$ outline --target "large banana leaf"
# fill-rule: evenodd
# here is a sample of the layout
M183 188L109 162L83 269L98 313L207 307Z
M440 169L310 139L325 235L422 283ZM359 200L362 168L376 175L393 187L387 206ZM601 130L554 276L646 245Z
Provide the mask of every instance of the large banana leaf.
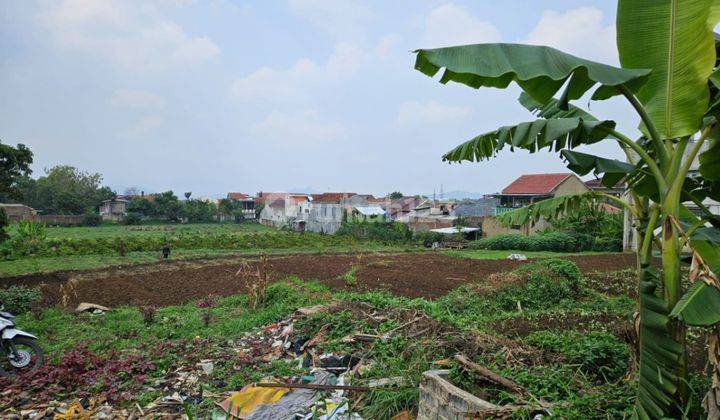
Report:
M673 309L671 316L679 317L682 321L689 325L706 326L720 322L720 291L717 286L717 279L714 273L720 273L720 230L713 227L703 227L692 232L689 238L690 245L694 252L693 259L693 265L690 272L690 279L694 281L693 285L685 294Z
M717 14L710 11L715 0L619 0L617 16L617 41L621 64L625 68L651 68L652 72L647 82L637 94L638 99L642 102L662 138L675 138L694 134L701 126L702 118L707 109L709 99L708 80L715 63L716 54L712 29L717 21Z
M567 167L571 170L579 175L587 175L591 170L595 174L604 174L601 182L605 186L610 188L615 186L627 175L632 173L636 170L636 166L628 163L617 160L604 158L580 152L567 150L562 150L561 154L567 161Z
M566 107L562 107L559 100L552 98L544 104L540 103L524 92L522 92L518 99L518 100L525 108L534 113L539 117L547 119L579 117L586 121L591 121L598 120L596 117L580 108L573 105L569 105Z
M556 220L568 214L577 213L582 207L603 197L600 193L591 191L581 194L574 194L552 198L540 201L502 214L497 217L499 222L504 226L532 224L536 223L539 219L550 220Z
M663 299L657 296L656 291L658 283L657 273L649 266L642 266L640 273L639 292L640 310L639 347L640 352L639 361L639 379L638 394L636 404L636 414L639 419L660 418L666 418L671 412L676 412L675 401L676 385L679 381L677 371L683 350L682 345L672 338L670 331L670 324L669 311Z
M716 138L711 140L710 146L707 150L700 154L699 159L699 170L702 176L707 180L716 181L720 181L720 139Z
M634 69L622 69L576 57L550 47L503 43L498 44L479 44L433 49L417 49L415 68L432 78L441 68L446 68L439 82L444 83L452 81L476 88L485 87L506 88L513 80L528 94L541 103L545 103L570 79L563 97L568 100L577 99L596 84L602 85L593 95L593 99L605 99L618 94L617 86L624 85L634 92L638 92L647 79L650 71L640 66Z
M705 263L713 273L720 275L720 230L713 227L703 227L694 231L689 238L691 248L700 255Z
M720 322L720 291L717 287L710 285L704 281L698 279L693 285L685 294L677 304L673 310L671 316L680 318L685 324L695 326L708 326Z
M480 135L460 145L443 156L443 160L451 162L472 161L479 161L490 158L507 145L512 148L519 148L534 152L546 147L558 151L566 147L571 149L583 144L592 144L608 137L608 131L614 129L615 125L614 121L588 121L575 117L576 118L541 119L512 126L505 126L491 132Z

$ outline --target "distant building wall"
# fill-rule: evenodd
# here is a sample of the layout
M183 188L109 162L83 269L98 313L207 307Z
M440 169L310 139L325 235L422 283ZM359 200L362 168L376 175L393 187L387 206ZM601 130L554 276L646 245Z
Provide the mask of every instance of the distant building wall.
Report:
M47 225L81 225L83 221L84 215L32 215L22 219L29 221L35 221L44 223Z
M435 217L429 216L427 217L411 217L409 222L409 226L413 231L418 232L425 232L434 229L453 227L453 222L457 219L454 217Z
M563 196L583 193L589 191L589 189L578 177L573 175L564 180L554 191L554 197L558 197Z
M491 237L499 234L516 233L514 234L530 235L545 229L549 225L546 221L541 219L534 225L526 224L521 226L509 227L503 226L495 216L488 216L483 219L481 228L483 237Z
M310 209L309 217L307 219L306 230L314 232L322 232L330 234L336 233L342 225L343 213L345 206L341 204L331 203L313 203Z
M19 221L32 216L36 214L36 211L32 208L28 206L20 204L0 204L0 208L4 210L6 215L10 221L15 222Z

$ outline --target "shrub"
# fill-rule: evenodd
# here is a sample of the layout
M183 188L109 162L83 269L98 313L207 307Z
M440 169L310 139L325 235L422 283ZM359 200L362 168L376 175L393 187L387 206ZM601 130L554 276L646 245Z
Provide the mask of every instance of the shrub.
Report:
M12 244L13 254L21 256L32 254L34 254L40 250L44 244L46 239L45 225L43 223L32 221L21 221L18 225L16 234L11 238Z
M433 243L438 242L442 242L444 235L441 233L435 232L431 232L418 232L413 235L413 240L416 242L421 244L426 247L431 247Z
M412 239L413 233L407 225L399 222L387 221L370 222L366 221L345 221L337 232L337 235L344 236L349 236L358 239L365 239L378 240L387 243L406 242Z
M0 243L3 243L7 238L8 240L9 236L5 230L6 228L9 224L9 220L5 211L3 208L0 208Z
M85 212L83 216L82 224L85 226L98 226L101 224L102 220L101 216L93 210L91 209L87 209L89 210Z
M17 315L24 313L31 309L32 303L41 300L42 294L39 288L31 288L20 286L11 286L5 289L0 289L0 303L4 306L4 310Z
M490 237L481 239L470 244L469 247L473 249L508 250L535 251L570 252L591 251L609 251L611 252L620 251L622 247L622 239L598 238L585 234L579 233L547 232L545 233L531 235L511 234L500 234Z
M140 225L142 222L142 215L139 213L134 212L131 212L127 213L124 219L124 224L129 225Z
M577 265L570 261L558 259L548 259L525 265L513 271L512 274L521 278L515 284L501 289L493 293L488 299L493 301L503 310L512 311L517 309L518 304L524 309L532 310L546 308L560 304L564 301L571 301L584 294L581 285L581 274Z
M583 370L594 375L599 379L604 379L610 381L618 380L626 374L629 353L626 345L618 341L616 337L610 334L602 332L594 332L581 333L574 331L568 331L559 333L547 331L536 331L527 336L524 341L529 344L548 350L562 354L569 358L571 362L578 363Z

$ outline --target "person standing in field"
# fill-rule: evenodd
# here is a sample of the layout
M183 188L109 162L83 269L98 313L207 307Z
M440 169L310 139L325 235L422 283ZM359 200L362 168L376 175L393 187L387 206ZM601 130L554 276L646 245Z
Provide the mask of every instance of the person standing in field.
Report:
M168 243L165 243L162 248L162 251L163 259L168 259L170 255L170 248Z

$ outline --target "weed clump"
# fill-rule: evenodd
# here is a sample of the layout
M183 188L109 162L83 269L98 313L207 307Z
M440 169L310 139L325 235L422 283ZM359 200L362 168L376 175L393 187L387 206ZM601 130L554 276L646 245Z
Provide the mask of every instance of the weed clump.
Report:
M581 283L581 274L577 265L570 261L558 259L547 259L522 266L511 273L520 278L518 285L503 288L492 294L491 300L503 310L507 311L518 310L536 310L558 305L564 302L575 300L583 294Z
M536 331L527 336L524 341L528 344L565 355L570 362L579 364L580 368L598 378L607 381L615 381L622 378L627 371L627 365L629 358L628 346L618 341L616 337L608 333L595 331L586 333L581 333L574 331L567 331L559 333L548 331Z
M39 288L30 288L22 286L11 286L4 289L0 289L0 303L4 308L4 310L16 315L22 314L32 309L34 304L40 301L42 297L42 294Z

